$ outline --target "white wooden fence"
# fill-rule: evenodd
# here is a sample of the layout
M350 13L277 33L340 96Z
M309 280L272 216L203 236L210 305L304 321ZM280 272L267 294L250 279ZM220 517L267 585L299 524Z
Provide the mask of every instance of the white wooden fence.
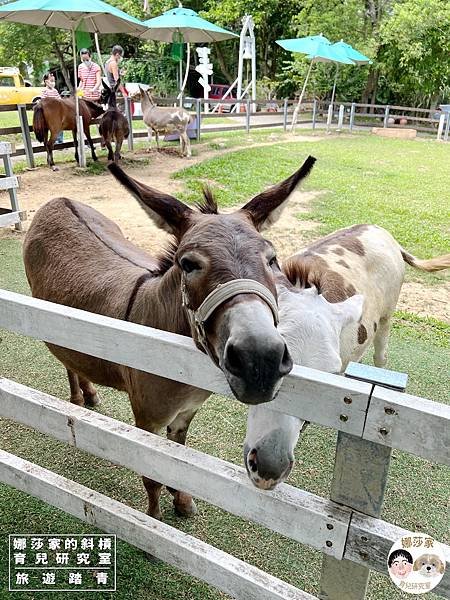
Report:
M14 150L13 145L7 142L0 142L0 157L3 161L5 174L0 176L0 191L8 191L10 200L10 207L6 208L0 206L0 228L14 224L17 230L22 230L21 221L26 219L26 213L20 211L17 195L17 189L19 186L18 178L14 175L12 166L11 155Z
M285 484L270 492L260 491L251 484L242 468L5 379L0 379L0 415L18 422L165 484L183 490L234 514L261 524L296 541L324 552L320 597L332 600L355 600L364 598L369 568L387 575L386 558L393 541L412 533L379 519L391 448L398 448L439 463L450 465L450 407L376 386L296 366L284 382L273 409L337 429L339 433L331 501ZM116 534L128 542L242 600L282 598L304 600L314 597L219 550L105 496L8 453L0 451L0 480L37 497L95 526ZM183 382L214 392L231 394L223 375L188 338L0 290L0 327L38 339ZM450 547L446 546L447 571L435 592L450 599Z

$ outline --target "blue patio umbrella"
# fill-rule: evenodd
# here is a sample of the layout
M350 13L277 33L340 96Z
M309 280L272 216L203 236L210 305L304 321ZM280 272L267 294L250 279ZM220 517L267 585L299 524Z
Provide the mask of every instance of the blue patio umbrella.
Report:
M369 58L360 52L355 49L350 45L341 40L341 41L334 44L333 43L331 47L338 51L342 53L351 60L353 64L358 65L371 64L372 62ZM337 79L339 68L339 63L337 63L331 101L331 105L333 105L335 96L336 87Z
M311 71L314 62L331 62L349 64L354 64L352 60L346 56L343 50L338 48L334 48L326 37L322 35L316 36L308 36L303 38L282 40L278 40L275 42L288 51L306 54L311 61L297 105L294 111L291 128L291 132L294 132L299 112Z
M193 10L181 6L168 10L158 17L152 18L143 23L148 29L140 36L146 39L158 40L160 41L171 42L175 33L182 34L185 42L199 43L206 42L217 42L235 37L239 37L234 33L222 28L202 18Z
M148 28L141 36L143 38L166 42L172 42L181 40L187 44L187 49L186 72L183 82L182 69L182 60L180 56L180 96L182 93L186 83L189 70L190 49L189 43L206 43L217 42L235 37L239 37L234 33L222 28L202 18L194 11L180 5L179 7L168 10L161 15L150 19L143 23Z
M133 35L141 35L145 30L143 24L137 19L101 0L17 0L0 6L0 20L26 24L72 30L72 38L74 69L74 85L75 91L77 86L77 60L75 44L75 30L81 26L84 31L95 33L125 33ZM76 105L80 162L84 167L84 148L82 140L82 131L79 126L79 112L78 95L75 93Z

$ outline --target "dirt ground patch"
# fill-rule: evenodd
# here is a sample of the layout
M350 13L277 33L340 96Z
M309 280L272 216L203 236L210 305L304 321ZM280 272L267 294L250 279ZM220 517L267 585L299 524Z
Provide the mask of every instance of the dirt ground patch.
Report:
M154 226L141 208L108 173L99 175L77 174L72 163L61 165L60 171L56 172L41 168L21 174L20 202L23 209L27 211L29 220L25 226L26 230L37 209L50 199L59 196L72 198L86 203L118 223L127 238L151 253L159 253L170 237ZM212 151L209 146L198 145L198 155L187 161L172 153L164 153L138 151L133 154L134 164L126 167L128 172L150 186L175 195L184 190L182 181L171 179L173 173L189 165L195 164L213 156L240 149L236 147L226 150ZM288 206L280 220L270 231L270 238L274 243L282 260L306 245L311 238L319 223L301 218L302 213L307 213L310 202L325 191L294 192ZM404 284L397 308L407 310L422 316L431 316L450 323L450 283L445 283L431 288L420 283L409 282ZM7 237L24 237L9 229L0 229L0 239ZM321 139L295 135L291 141L317 142ZM268 143L254 145L269 145L278 142L274 140ZM216 183L207 181L212 185Z

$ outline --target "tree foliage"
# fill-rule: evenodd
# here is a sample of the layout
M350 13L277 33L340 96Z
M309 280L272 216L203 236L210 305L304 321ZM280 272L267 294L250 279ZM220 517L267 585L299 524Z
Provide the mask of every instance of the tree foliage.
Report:
M339 70L338 100L399 104L428 105L450 100L450 0L283 0L254 0L250 5L242 0L187 0L182 4L195 10L210 21L239 33L245 13L250 10L255 22L258 78L266 82L266 87L279 96L293 95L301 88L310 62L302 55L288 53L275 43L277 39L297 37L322 33L332 41L344 40L371 58L373 65L361 67L342 65ZM64 67L67 78L71 57L70 33L63 31L33 27L3 22L0 26L0 63L18 66L22 63L33 66L36 78L40 78L45 60ZM113 43L121 43L128 59L127 74L129 79L158 84L162 93L170 93L176 86L176 70L170 59L170 44L145 41L125 35L100 35L102 51L106 56ZM216 81L233 81L237 75L238 43L236 39L211 45ZM140 19L149 19L176 5L175 0L156 0L149 2L149 11L144 13L143 0L108 0L114 5ZM336 65L318 64L313 67L309 95L330 96Z

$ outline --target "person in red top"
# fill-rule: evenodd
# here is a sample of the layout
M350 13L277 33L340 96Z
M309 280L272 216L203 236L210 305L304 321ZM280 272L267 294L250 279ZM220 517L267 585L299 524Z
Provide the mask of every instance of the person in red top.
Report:
M87 100L96 101L100 100L101 90L100 92L101 84L101 70L100 66L91 60L91 54L89 50L84 47L80 52L80 56L82 61L78 68L78 77L80 82L78 88L83 94L83 98Z
M60 99L60 95L58 91L55 86L55 77L53 73L49 72L44 74L43 81L45 86L41 93L41 98L51 97ZM58 133L56 140L57 144L63 143L64 139L64 135L63 131Z

